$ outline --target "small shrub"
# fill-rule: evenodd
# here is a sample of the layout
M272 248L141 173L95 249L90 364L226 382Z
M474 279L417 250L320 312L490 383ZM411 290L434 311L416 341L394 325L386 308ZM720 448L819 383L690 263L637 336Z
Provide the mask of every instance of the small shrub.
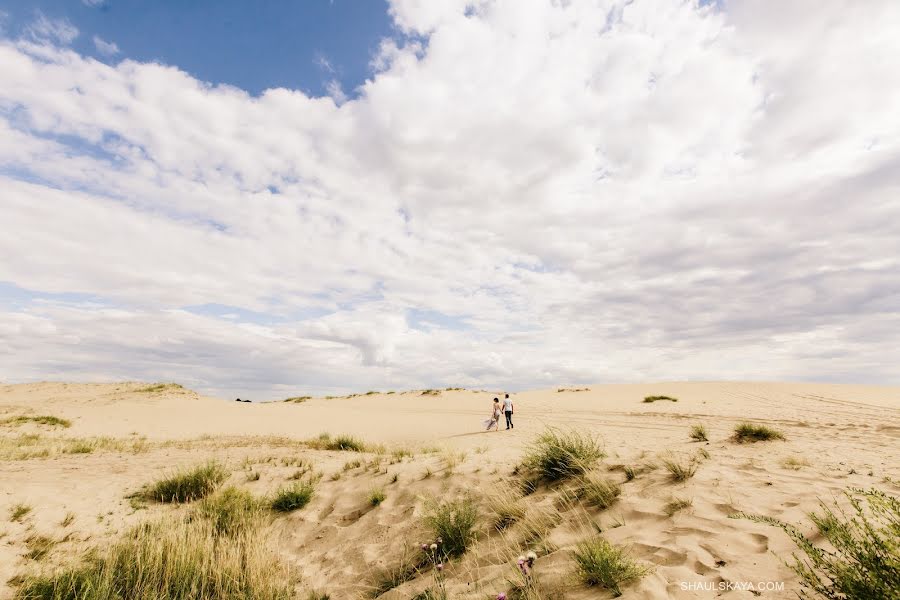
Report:
M648 396L644 398L643 403L652 403L656 401L666 401L677 402L678 400L677 398L671 397L664 395L656 395L652 396Z
M178 503L189 502L203 498L214 492L223 481L228 477L228 473L222 466L215 462L211 462L204 465L193 468L160 480L153 484L139 495L146 499L167 503Z
M60 426L66 428L71 427L71 421L53 416L45 415L39 416L18 416L0 420L0 425L19 425L27 423L32 423L51 426Z
M800 578L801 588L799 596L806 599L821 598L832 600L866 600L874 598L896 600L900 597L900 500L876 489L865 490L853 489L844 493L850 503L850 511L845 511L835 501L833 509L820 501L822 513L809 515L818 532L832 546L828 550L817 546L795 527L773 518L740 513L734 516L777 526L784 530L798 546L802 555L793 554L793 564L786 563Z
M621 488L619 484L609 479L596 477L586 477L578 490L580 497L589 505L602 509L606 509L616 502L621 492Z
M707 433L704 425L700 424L692 426L690 434L691 439L700 442L704 441L708 441Z
M379 488L371 490L368 496L368 502L373 506L378 506L386 499L386 495L383 489Z
M638 579L650 571L648 567L643 567L634 562L623 549L614 546L600 536L596 536L590 539L577 544L574 553L577 577L588 586L597 586L610 590L616 598L622 594L620 585L627 582Z
M575 431L564 432L550 427L532 442L523 461L524 466L549 481L555 481L583 474L605 456L598 440L588 434Z
M681 482L693 477L697 470L699 464L693 459L689 460L679 459L673 456L669 456L661 459L662 464L670 474L671 479L677 482Z
M777 440L784 440L785 438L783 434L777 430L763 425L758 425L746 422L736 425L732 440L738 443Z
M354 437L349 435L341 435L333 438L326 433L313 440L306 442L310 447L321 450L345 451L362 452L366 451L366 444Z
M671 517L679 511L692 506L692 500L678 498L673 496L671 500L665 505L664 509L667 516Z
M279 489L275 494L270 503L272 509L279 512L289 512L303 508L310 502L314 493L314 484L310 481L296 482L290 486Z
M442 552L449 557L461 556L474 540L476 536L477 509L471 498L465 497L457 500L439 502L435 500L429 501L426 505L425 524L432 532L434 537L442 540Z
M19 503L12 506L10 510L10 521L15 522L22 522L23 518L32 511L32 507L23 503Z

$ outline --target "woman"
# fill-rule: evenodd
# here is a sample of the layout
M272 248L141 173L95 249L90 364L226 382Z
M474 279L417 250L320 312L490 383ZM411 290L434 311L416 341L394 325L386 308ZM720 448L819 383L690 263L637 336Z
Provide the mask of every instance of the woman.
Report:
M500 404L498 398L493 398L493 404L491 418L484 422L487 432L494 426L495 431L499 431L499 421L502 413Z

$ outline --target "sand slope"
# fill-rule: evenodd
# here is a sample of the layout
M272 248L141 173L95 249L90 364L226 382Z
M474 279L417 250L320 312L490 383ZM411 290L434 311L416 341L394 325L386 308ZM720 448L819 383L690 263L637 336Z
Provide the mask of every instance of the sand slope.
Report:
M688 482L673 484L661 468L624 483L621 500L607 511L575 511L559 505L556 490L543 488L525 500L531 505L563 511L537 564L540 577L571 599L609 597L609 593L583 588L569 580L571 546L584 534L576 527L586 516L602 527L608 540L630 546L635 557L656 567L654 572L624 590L625 598L754 598L752 591L710 591L719 582L784 582L784 591L763 591L763 598L795 597L796 579L777 557L793 550L781 530L728 516L740 510L805 523L804 514L850 485L900 492L900 387L770 383L673 383L589 386L589 391L544 390L515 394L515 430L486 433L478 430L494 392L446 391L435 396L412 392L311 400L301 403L246 404L203 397L178 387L146 392L147 384L129 383L99 385L44 383L0 386L0 417L47 414L71 420L71 428L29 424L0 426L0 598L13 595L8 579L30 570L52 567L154 515L183 509L163 506L134 507L124 496L172 469L216 457L233 470L229 482L262 495L287 482L301 457L324 475L311 506L274 522L275 542L281 555L304 579L298 590L324 589L334 598L364 597L375 569L397 563L404 550L421 540L422 496L473 493L478 499L508 479L528 442L547 426L580 427L602 436L608 456L601 470L624 482L619 465L639 465L666 451L693 457L701 446L710 456ZM454 597L482 599L505 589L505 578L514 576L504 538L484 527L484 537L467 557L447 569ZM388 447L384 455L315 451L297 443L325 432L351 434ZM735 423L745 419L774 426L784 432L788 441L740 445L727 441ZM42 561L25 558L28 537L42 534L59 542ZM387 599L409 598L431 581L428 576L383 595ZM710 434L709 444L692 443L687 432L693 423L704 423ZM669 518L663 507L674 496L692 500L692 506ZM364 496L374 487L383 487L388 497L380 507L369 507ZM88 453L70 453L72 437L87 441L102 437ZM20 522L10 522L9 511L18 502L33 508ZM675 396L679 402L642 403L643 396L657 394ZM391 448L418 449L411 458L391 459ZM795 470L782 465L789 456L810 463ZM689 582L705 583L707 589L684 589ZM345 470L345 463L358 458L365 464ZM248 481L247 472L259 472L259 480ZM61 525L68 512L75 516L69 525Z

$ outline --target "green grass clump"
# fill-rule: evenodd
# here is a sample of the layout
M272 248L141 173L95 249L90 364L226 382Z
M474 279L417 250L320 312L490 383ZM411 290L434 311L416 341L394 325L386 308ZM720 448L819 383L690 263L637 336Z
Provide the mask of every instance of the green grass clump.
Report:
M553 428L548 428L531 443L523 460L524 466L549 481L555 481L581 475L592 467L605 456L598 440L589 434L575 431L563 431Z
M307 442L310 447L321 450L349 451L358 452L365 452L367 448L366 444L360 440L350 435L342 435L332 438L329 433L324 433L315 439Z
M698 466L697 460L693 459L688 460L671 456L660 458L663 465L669 473L672 480L677 482L681 482L693 477L697 470Z
M735 516L777 526L784 530L798 546L801 555L792 554L793 562L787 564L800 578L800 597L808 599L821 598L836 600L900 599L900 499L875 489L852 489L844 493L851 506L846 511L835 502L833 508L820 502L822 514L809 514L819 534L827 541L831 548L820 548L795 527L773 518L740 513Z
M784 440L785 436L777 430L763 425L758 425L746 422L736 425L732 440L738 443L777 440Z
M460 499L449 501L430 500L426 505L426 513L424 517L424 523L431 531L435 539L441 538L442 542L440 550L446 557L454 557L462 555L476 538L477 509L471 498L465 497Z
M204 519L171 518L139 525L108 547L90 552L78 563L58 570L24 577L15 595L16 600L197 600L290 600L293 596L293 582L289 573L272 551L260 528L248 528L230 536L218 535L214 522Z
M606 478L594 477L586 477L583 481L578 491L578 495L583 499L586 504L602 509L606 509L616 502L621 492L621 486L616 482Z
M279 512L289 512L303 508L309 503L313 496L314 492L314 485L311 480L310 481L297 482L289 486L279 489L275 494L270 503L272 509Z
M167 503L178 503L189 502L203 498L213 493L228 476L228 472L216 462L211 462L173 475L157 481L139 495L146 499Z
M691 439L700 442L704 441L708 441L707 430L706 432L705 426L701 424L696 425L692 426L690 434Z
M24 517L32 511L32 507L28 505L21 503L17 503L10 508L10 521L15 522L21 522Z
M19 415L21 416L12 417L0 420L0 425L20 425L28 423L32 423L51 426L60 426L66 428L71 427L71 421L58 417L47 415L34 416L26 415Z
M297 397L293 397L283 400L283 402L288 403L302 403L313 398L310 396L299 396Z
M368 502L373 506L379 506L386 498L386 494L382 488L377 488L372 490L371 490L368 496Z
M588 586L598 586L609 590L617 597L622 595L620 584L638 579L650 571L649 568L638 565L624 550L613 545L599 535L577 544L573 554L576 565L576 577Z
M676 398L664 395L654 395L652 396L648 396L644 398L643 403L652 403L656 401L667 401L676 402L679 400Z
M263 504L249 492L235 487L229 486L199 502L194 513L194 517L208 521L216 533L222 535L235 535L258 525L257 521L263 514Z

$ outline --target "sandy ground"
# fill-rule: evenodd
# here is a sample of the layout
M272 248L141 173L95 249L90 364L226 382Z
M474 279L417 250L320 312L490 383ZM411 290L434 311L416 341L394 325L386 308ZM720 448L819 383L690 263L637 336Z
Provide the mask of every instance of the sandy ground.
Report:
M728 516L740 511L776 517L810 529L805 514L849 487L875 487L897 495L900 490L900 388L798 383L671 383L591 386L585 391L544 390L514 394L516 428L486 433L479 426L489 412L493 391L400 392L289 403L248 404L203 397L187 390L140 391L147 383L0 385L0 420L20 415L51 415L71 420L71 428L32 424L0 426L0 598L13 597L12 577L61 564L91 547L115 538L132 525L178 507L133 505L125 496L165 474L215 457L233 471L229 482L263 495L284 484L302 458L324 475L311 505L274 523L274 541L280 554L303 578L298 590L321 589L338 598L364 598L376 570L396 563L404 551L423 539L420 521L424 497L472 494L479 499L509 481L527 443L547 426L578 427L601 436L608 454L601 471L625 482L618 465L638 465L668 451L687 458L702 448L710 455L688 482L673 484L659 468L624 484L620 501L606 511L575 511L564 507L538 562L538 574L563 597L575 600L611 596L606 592L588 589L571 580L571 547L583 534L576 525L588 518L601 527L608 540L629 547L635 559L655 567L652 573L623 589L625 598L796 598L797 579L782 561L794 547L779 529ZM508 539L486 531L469 556L447 570L454 598L488 598L503 590L516 571L503 551ZM351 434L388 449L384 454L315 451L299 443L323 432ZM783 430L787 441L738 445L727 440L735 424L746 419ZM39 562L27 557L27 539L41 534L59 543ZM431 581L428 576L381 596L386 599L409 599ZM542 489L525 499L537 507L559 507L553 489ZM89 453L67 453L71 438L102 441ZM692 500L692 506L670 518L663 508L674 496ZM687 431L698 422L709 430L709 443L691 442ZM365 495L375 487L383 487L388 497L380 507L368 506ZM18 522L9 519L12 506L22 503L33 509ZM645 395L677 396L678 402L642 403ZM390 451L402 447L414 453L398 462ZM788 457L808 462L797 469L783 465ZM727 589L728 582L757 590ZM356 457L364 466L344 469Z

